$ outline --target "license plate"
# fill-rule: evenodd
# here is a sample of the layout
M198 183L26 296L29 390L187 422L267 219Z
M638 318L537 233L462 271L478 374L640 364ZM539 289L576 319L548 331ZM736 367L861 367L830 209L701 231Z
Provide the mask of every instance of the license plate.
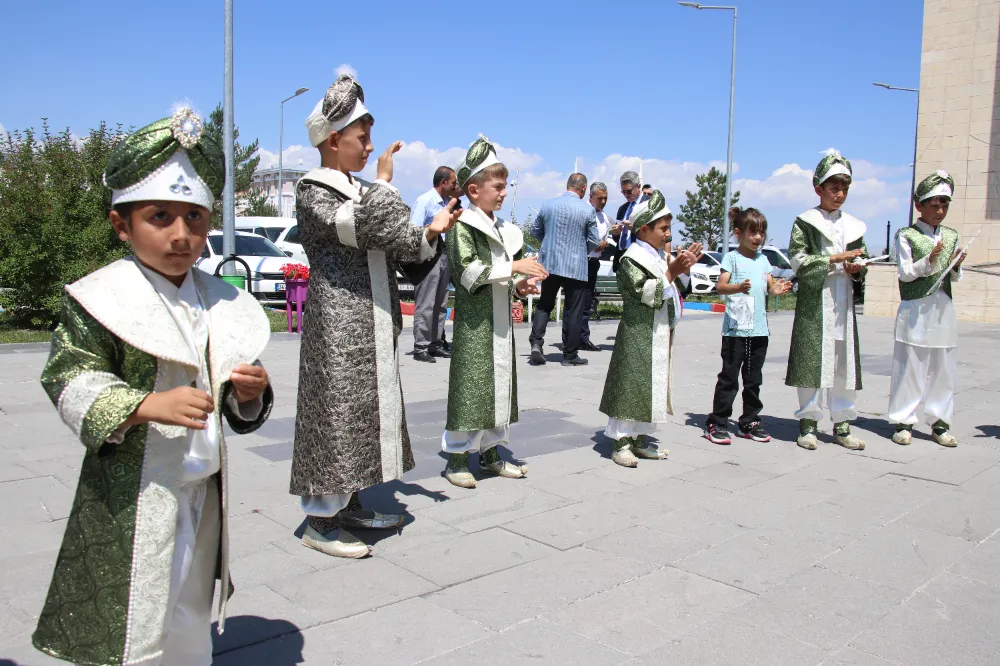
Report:
M275 291L280 292L281 292L285 291L286 287L285 283L283 282L278 282L280 283L275 283Z

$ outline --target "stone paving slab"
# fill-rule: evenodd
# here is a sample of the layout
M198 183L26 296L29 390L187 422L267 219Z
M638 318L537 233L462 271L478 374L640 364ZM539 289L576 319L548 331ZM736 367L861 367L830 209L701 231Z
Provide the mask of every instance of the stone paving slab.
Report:
M868 442L865 451L851 453L833 444L828 420L817 451L796 448L795 391L782 384L791 316L771 315L771 355L764 367L764 424L776 438L768 444L736 439L731 446L714 446L700 435L718 372L719 317L686 314L674 347L675 416L654 437L671 456L626 470L613 464L598 405L611 353L591 353L585 368L527 366L527 326L516 327L521 418L503 455L527 461L530 475L521 481L482 476L477 490L456 489L443 479L439 440L446 408L448 361L422 365L403 355L401 371L417 467L402 479L361 493L369 506L410 514L401 529L359 533L376 554L365 561L338 560L301 546L302 511L287 490L294 426L298 362L298 336L276 334L264 358L279 397L268 424L255 434L229 437L234 595L225 634L215 637L216 664L586 664L893 664L995 663L1000 646L996 609L1000 603L1000 434L995 407L1000 401L1000 332L987 325L962 324L954 451L939 448L919 426L912 446L895 446L885 415L893 321L863 318L859 324L866 373L855 431ZM37 380L46 359L46 345L0 347L0 528L0 664L59 664L29 646L76 485L83 448L59 419ZM610 349L616 323L594 322L594 338Z

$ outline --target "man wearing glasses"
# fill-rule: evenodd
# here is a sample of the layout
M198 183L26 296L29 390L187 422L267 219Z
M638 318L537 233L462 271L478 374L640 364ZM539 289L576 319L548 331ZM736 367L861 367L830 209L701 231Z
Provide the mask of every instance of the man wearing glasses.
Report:
M613 261L613 270L617 271L619 261L621 256L633 242L633 235L628 221L636 204L647 199L648 195L642 194L642 184L638 174L634 171L625 171L620 178L621 193L627 201L618 208L616 222L610 229L610 233L617 243L617 247Z

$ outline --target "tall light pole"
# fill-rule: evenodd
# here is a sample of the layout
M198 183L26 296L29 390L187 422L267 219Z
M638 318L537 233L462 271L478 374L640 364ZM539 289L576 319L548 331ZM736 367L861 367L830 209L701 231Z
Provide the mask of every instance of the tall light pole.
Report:
M736 47L736 35L738 12L736 6L710 6L692 2L679 2L680 5L701 10L724 10L733 12L733 34L731 64L731 78L729 116L725 204L722 223L723 230L722 237L723 254L729 251L729 221L728 212L731 205L732 185L732 163L735 81Z
M224 26L224 67L223 142L226 174L223 197L223 254L226 258L235 254L235 191L234 132L233 73L233 0L225 0ZM235 262L229 262L223 266L223 273L235 276Z
M911 181L909 211L909 218L908 222L912 227L914 206L912 200L912 196L915 191L915 184L917 160L917 143L919 119L919 89L893 86L882 82L873 82L874 86L881 87L890 90L904 91L916 93L917 97L917 120L915 124L914 148Z
M277 208L280 217L284 217L283 212L282 200L283 178L283 107L284 103L308 91L308 88L303 87L296 90L293 95L281 101L280 106L279 150L279 168L277 192Z

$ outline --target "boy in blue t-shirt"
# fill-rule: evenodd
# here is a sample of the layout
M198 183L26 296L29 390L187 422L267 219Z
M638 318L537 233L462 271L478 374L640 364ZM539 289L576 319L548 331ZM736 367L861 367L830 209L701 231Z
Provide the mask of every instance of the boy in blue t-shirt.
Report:
M766 238L767 220L757 209L732 207L729 212L734 234L739 242L738 248L724 255L717 291L728 298L723 327L722 355L723 367L719 374L714 396L713 413L707 418L706 439L717 444L731 444L728 425L742 373L744 410L739 420L738 436L765 443L771 439L759 420L761 410L760 389L769 336L766 313L765 295L781 295L791 290L791 283L771 277L771 265L759 250Z

